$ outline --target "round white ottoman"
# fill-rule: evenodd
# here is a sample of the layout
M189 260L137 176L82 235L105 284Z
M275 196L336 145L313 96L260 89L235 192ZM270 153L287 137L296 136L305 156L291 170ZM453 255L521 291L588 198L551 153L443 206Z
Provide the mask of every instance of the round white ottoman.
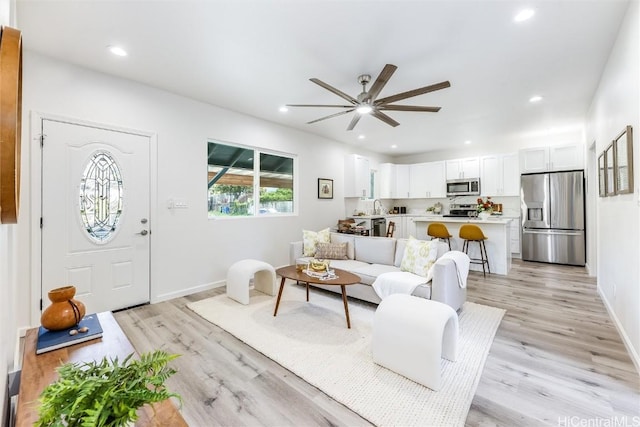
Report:
M458 317L454 309L443 303L403 294L394 294L385 298L379 305L374 316L372 346L372 353L374 362L436 391L441 388L441 357L453 361L457 359Z
M274 267L267 263L262 261L251 259L245 259L235 263L228 269L226 283L226 290L227 296L242 304L249 305L249 287L251 279L254 278L254 288L259 291L271 295L275 295L276 280L276 276Z

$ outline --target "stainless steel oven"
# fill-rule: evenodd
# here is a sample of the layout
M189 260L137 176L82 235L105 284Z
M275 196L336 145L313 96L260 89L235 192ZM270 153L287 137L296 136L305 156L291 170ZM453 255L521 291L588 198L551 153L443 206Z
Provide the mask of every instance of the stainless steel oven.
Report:
M447 180L446 185L446 190L447 197L457 196L476 195L480 195L480 183L479 178L470 178L468 179L463 179Z

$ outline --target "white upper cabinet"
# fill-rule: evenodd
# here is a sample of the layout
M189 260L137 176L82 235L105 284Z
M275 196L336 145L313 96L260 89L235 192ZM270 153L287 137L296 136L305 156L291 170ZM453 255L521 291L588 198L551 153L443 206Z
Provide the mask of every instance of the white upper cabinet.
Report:
M393 198L410 198L410 165L406 164L395 164L396 171L395 178L396 176L395 189L393 194Z
M516 152L509 154L505 154L486 156L480 157L481 171L481 177L480 184L482 196L519 196L520 176L518 168L518 156Z
M427 192L428 194L427 186L428 188L428 163L409 164L409 198L428 198Z
M439 161L437 162L430 162L410 165L409 169L410 175L409 184L409 198L440 198L446 196L446 186L445 161Z
M473 158L455 159L446 161L446 179L448 180L472 178L480 178L480 161L478 157L471 157Z
M371 173L369 159L359 155L352 154L345 157L345 168L344 172L345 178L344 197L354 197L371 198Z
M568 144L552 146L524 149L520 151L520 169L522 173L527 173L553 171L583 169L584 167L584 159L583 144L578 143Z
M396 191L396 165L391 163L381 163L378 168L378 172L377 176L379 185L379 193L377 197L382 199L386 199L393 198Z

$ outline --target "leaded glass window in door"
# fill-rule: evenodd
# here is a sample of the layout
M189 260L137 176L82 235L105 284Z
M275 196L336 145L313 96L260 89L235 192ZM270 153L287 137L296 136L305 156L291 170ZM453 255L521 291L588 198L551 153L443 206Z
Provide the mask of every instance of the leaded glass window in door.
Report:
M89 160L81 179L79 195L80 199L80 214L82 222L90 238L97 243L108 241L116 231L123 207L123 186L121 170L112 155L105 151L98 151L93 154Z

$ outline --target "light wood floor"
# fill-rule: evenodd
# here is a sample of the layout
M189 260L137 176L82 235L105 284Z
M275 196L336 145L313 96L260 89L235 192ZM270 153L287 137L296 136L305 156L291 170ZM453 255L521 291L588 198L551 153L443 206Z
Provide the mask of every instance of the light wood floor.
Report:
M617 332L596 292L595 282L582 268L523 262L516 260L509 276L488 275L486 279L480 273L470 272L467 300L503 308L507 310L492 346L466 422L467 426L577 426L640 425L640 379ZM202 319L185 307L188 303L224 292L222 288L158 304L144 306L117 313L116 318L139 352L161 348L183 355L173 364L180 372L170 379L170 388L184 397L183 415L191 426L353 426L370 425L367 421L226 332Z

